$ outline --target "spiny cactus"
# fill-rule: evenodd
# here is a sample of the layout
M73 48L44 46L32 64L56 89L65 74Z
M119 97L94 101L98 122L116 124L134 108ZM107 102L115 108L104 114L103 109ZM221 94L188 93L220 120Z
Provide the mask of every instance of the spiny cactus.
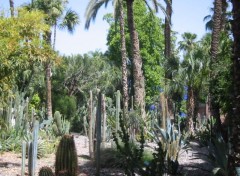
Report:
M41 168L39 172L39 176L54 176L54 174L51 168L46 166L45 166Z
M53 132L54 132L56 136L61 136L65 134L68 134L69 132L70 127L70 123L66 120L62 118L60 112L58 111L57 110L54 114L54 120L55 124L53 124L52 129L53 127Z
M34 126L33 134L31 135L33 135L33 139L30 143L29 146L28 155L29 157L28 162L28 166L29 174L30 176L34 176L35 170L36 169L37 155L38 139L39 126L39 122L37 121L35 121Z
M71 135L64 135L60 141L56 154L55 171L56 176L60 175L60 171L67 171L67 175L70 176L77 176L77 170L78 166L77 155L76 149L73 136Z

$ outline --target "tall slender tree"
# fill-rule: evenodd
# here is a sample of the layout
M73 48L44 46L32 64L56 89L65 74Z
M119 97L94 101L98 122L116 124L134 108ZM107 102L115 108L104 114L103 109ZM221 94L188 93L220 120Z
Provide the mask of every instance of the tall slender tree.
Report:
M114 4L115 20L119 20L120 27L121 47L122 68L122 86L124 114L125 115L128 109L128 102L129 98L128 91L127 69L127 53L126 48L125 33L124 24L125 26L124 17L124 12L123 1L121 0L114 0L113 3ZM105 4L105 6L107 5L109 0L105 0L101 1L91 0L93 1L90 1L86 10L86 22L85 27L88 29L90 25L90 21L93 20L95 20L97 13L97 12L102 5Z
M209 89L210 93L210 106L211 116L212 116L217 119L216 120L217 126L219 130L221 125L220 114L220 106L218 101L217 100L216 94L214 94L214 87L216 83L217 78L217 74L213 72L214 68L214 66L217 62L217 58L219 50L219 40L221 31L222 11L222 0L215 0L214 2L214 6L213 25L212 35L211 48L211 54L210 71L211 69L210 76L211 80L210 81L210 85Z
M240 167L240 64L239 60L240 56L240 1L238 0L231 0L232 4L232 15L233 13L232 29L234 41L233 46L233 56L232 60L233 64L233 74L234 94L233 93L234 101L234 112L232 122L232 137L231 135L232 149L231 158L232 158L231 162L231 166L230 170L234 170L234 167Z
M164 29L165 43L165 56L168 60L171 56L171 24L172 8L172 0L165 0L166 4L166 10L165 25Z
M14 17L14 0L9 0L10 7L11 17Z
M143 73L142 68L142 59L140 53L139 43L138 34L135 26L133 8L134 8L133 5L134 0L126 0L127 8L127 16L128 26L130 34L131 42L132 57L133 63L133 67L134 89L134 100L135 106L140 108L141 109L141 113L144 117L145 115L145 82Z
M64 0L34 0L27 8L31 9L33 8L38 9L42 11L46 14L46 16L45 20L47 24L55 29L58 23L62 29L63 28L66 27L68 31L72 33L74 31L74 27L79 23L79 18L76 12L69 10L68 9L66 15L64 15L67 8L67 5L68 1ZM51 67L52 67L51 58L47 59L45 67L46 71L46 85L47 91L46 95L47 99L47 118L52 117L52 96L51 91L52 87L51 82L51 74L52 76ZM44 37L48 44L53 46L54 48L55 43L52 44L51 38L52 34L52 31L50 31L45 33ZM62 23L59 24L59 20L60 22L62 19Z

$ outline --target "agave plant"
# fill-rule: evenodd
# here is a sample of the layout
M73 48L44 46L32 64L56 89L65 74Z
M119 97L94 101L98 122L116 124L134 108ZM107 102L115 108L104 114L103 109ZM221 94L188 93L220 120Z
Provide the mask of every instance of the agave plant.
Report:
M227 144L223 139L221 135L217 135L217 137L212 139L211 143L210 141L209 144L209 157L213 164L215 168L212 170L213 174L213 175L217 175L226 176L228 175L228 148Z
M157 143L161 143L165 152L166 152L165 160L167 160L167 162L168 172L172 174L176 174L179 165L178 162L178 158L180 150L183 146L182 136L181 135L179 126L177 130L175 129L174 124L172 124L170 119L168 117L167 122L166 130L161 128L157 125L156 124L154 128L152 128L152 132L150 131L149 133L155 141Z

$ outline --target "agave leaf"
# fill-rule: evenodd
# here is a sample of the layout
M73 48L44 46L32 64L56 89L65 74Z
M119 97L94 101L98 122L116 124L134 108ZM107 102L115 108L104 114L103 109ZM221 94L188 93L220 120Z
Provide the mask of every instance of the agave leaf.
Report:
M221 168L217 167L218 168L214 168L212 171L214 176L215 175L228 176L227 172L225 171Z

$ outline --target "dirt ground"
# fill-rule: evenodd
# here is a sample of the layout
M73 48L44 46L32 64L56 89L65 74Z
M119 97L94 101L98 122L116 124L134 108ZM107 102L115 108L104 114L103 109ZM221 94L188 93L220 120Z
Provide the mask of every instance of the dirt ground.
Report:
M197 142L191 142L188 151L180 151L179 162L180 165L179 170L179 175L183 175L192 176L190 175L199 176L206 176L211 175L211 171L212 167L210 163L208 162L206 156L203 154L207 154L206 148L200 148ZM89 158L88 143L88 139L84 136L75 135L75 142L77 150L78 155L79 175L77 176L90 176L95 175L96 171L94 166L90 162ZM0 155L0 176L21 176L21 154L18 154L7 152ZM49 166L54 170L55 155L51 154L46 157L42 158L37 161L36 176L40 168L44 166ZM124 175L122 171L118 169L108 168L101 168L100 172L102 176L119 175ZM26 161L26 168L25 175L28 175L27 170L27 159Z

